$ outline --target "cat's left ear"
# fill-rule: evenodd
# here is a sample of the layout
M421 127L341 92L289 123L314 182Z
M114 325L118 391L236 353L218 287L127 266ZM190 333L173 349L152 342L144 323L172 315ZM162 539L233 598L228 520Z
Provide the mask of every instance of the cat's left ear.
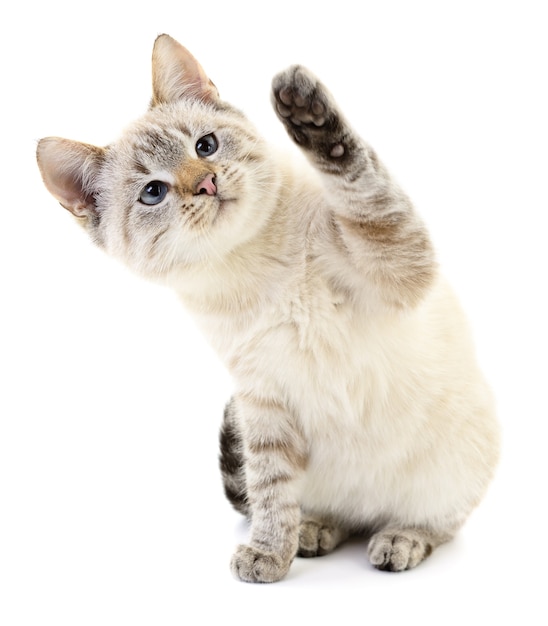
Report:
M152 60L152 71L153 93L152 106L175 101L184 98L190 98L205 101L215 101L219 99L218 91L214 84L207 76L201 66L191 53L169 35L163 34L156 39L154 46Z

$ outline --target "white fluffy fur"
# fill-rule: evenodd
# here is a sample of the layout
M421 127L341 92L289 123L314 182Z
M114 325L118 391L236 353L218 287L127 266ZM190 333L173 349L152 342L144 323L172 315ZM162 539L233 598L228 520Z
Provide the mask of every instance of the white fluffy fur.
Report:
M275 581L284 575L297 548L299 515L333 523L332 537L367 528L397 530L375 536L370 546L370 558L379 567L402 569L415 565L434 547L451 536L481 499L493 474L498 455L498 431L491 394L477 366L467 324L454 295L436 269L419 219L370 149L341 122L347 144L337 144L335 163L317 153L318 168L304 162L294 163L272 151L239 112L217 100L217 92L195 60L173 40L164 37L157 40L153 106L143 118L128 128L119 141L103 149L53 138L40 141L38 159L46 185L58 200L78 216L98 244L141 274L171 285L190 309L234 377L252 525L252 544L238 548L232 568L243 580ZM163 202L150 207L138 200L141 189L153 179L169 184L169 192ZM337 159L351 148L365 180L354 184ZM220 147L210 158L197 158L196 141L214 131ZM213 172L218 193L214 196L196 194L196 181ZM281 77L295 89L317 84L305 71ZM378 237L389 239L393 223L405 225L397 239L383 247ZM326 95L322 104L337 110Z
M458 527L484 494L497 457L497 430L491 394L478 368L467 324L455 297L444 280L439 276L422 302L412 310L392 311L373 299L367 309L341 297L338 301L323 279L308 268L305 257L329 254L321 235L321 219L316 225L316 235L298 231L298 224L306 224L306 218L296 213L291 218L295 239L308 242L297 256L279 247L279 259L293 259L287 272L265 264L262 274L257 270L256 280L261 286L261 296L248 313L239 310L230 315L223 305L217 312L205 293L229 291L247 280L222 259L176 277L173 285L194 312L203 329L235 377L236 392L252 391L268 398L280 398L290 406L301 427L310 450L310 461L303 478L301 502L307 512L326 512L357 527L387 519L407 526L428 525L443 529ZM302 192L303 171L284 179L287 196L293 199ZM259 238L253 241L258 253L269 245ZM321 190L318 186L315 210L321 213ZM308 197L314 197L313 187L307 187ZM273 234L270 222L269 240Z

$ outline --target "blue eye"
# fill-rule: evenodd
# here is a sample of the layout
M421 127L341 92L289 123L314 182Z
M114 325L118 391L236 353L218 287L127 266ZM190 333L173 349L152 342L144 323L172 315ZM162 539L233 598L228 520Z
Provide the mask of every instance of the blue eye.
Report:
M140 202L146 205L155 205L161 203L167 195L168 190L168 186L166 183L159 181L150 181L142 190L139 199Z
M196 153L201 157L207 157L213 154L217 151L218 147L218 142L214 134L208 134L201 138L196 142Z

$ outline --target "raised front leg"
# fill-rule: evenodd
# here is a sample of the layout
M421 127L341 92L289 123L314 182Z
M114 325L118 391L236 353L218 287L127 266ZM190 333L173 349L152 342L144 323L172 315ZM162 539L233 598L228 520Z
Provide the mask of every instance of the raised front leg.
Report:
M238 547L231 561L231 569L236 576L245 582L276 582L286 574L297 551L300 514L301 481L307 462L306 451L301 437L290 415L282 404L275 401L240 395L235 401L242 430L244 448L247 497L251 519L251 534L249 544Z
M432 248L426 230L414 212L410 201L392 179L371 147L361 139L344 118L331 95L312 73L300 66L294 66L274 77L272 97L275 110L290 136L304 151L310 161L322 174L326 199L331 210L335 227L333 238L336 244L342 239L345 245L339 245L339 252L348 256L352 266L368 281L385 303L400 308L417 302L431 282L435 271Z

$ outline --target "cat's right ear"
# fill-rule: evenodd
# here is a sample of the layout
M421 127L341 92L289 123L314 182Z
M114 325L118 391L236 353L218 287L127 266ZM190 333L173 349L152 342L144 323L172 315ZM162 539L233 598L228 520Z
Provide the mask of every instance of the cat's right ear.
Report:
M163 33L155 40L152 58L152 73L153 91L152 106L176 101L183 98L190 98L209 102L219 100L219 94L214 84L207 76L202 67L189 51L170 36Z
M105 150L91 145L55 137L49 137L40 140L37 147L37 161L45 186L61 205L78 217L88 217L97 213L95 204L96 184L99 171L104 158Z

